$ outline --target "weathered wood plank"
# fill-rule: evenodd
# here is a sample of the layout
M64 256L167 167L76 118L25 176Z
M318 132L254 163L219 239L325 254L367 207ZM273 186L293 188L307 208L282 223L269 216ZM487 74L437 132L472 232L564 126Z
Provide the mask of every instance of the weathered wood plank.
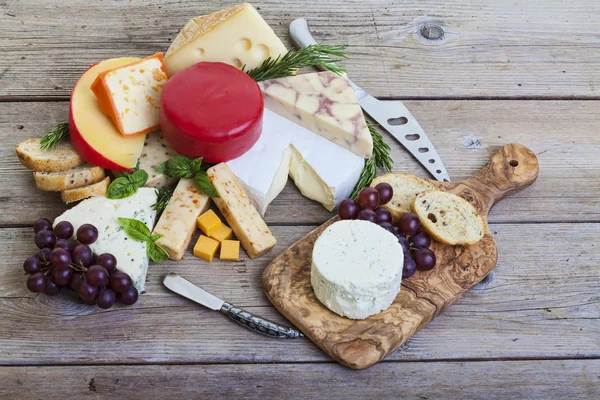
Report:
M531 360L515 362L436 362L384 363L359 372L332 364L205 365L173 366L129 366L4 367L0 368L0 397L7 400L27 398L46 399L114 397L132 399L163 398L209 398L213 399L252 398L289 398L292 393L304 399L320 399L325 398L430 399L591 399L600 397L600 360L571 360L539 361Z
M335 0L327 2L312 0L276 1L253 1L278 35L291 47L286 27L294 18L305 17L311 22L315 36L326 43L348 43L351 57L347 67L355 81L376 96L395 97L450 97L499 96L580 97L597 98L600 79L600 54L596 51L600 42L600 4L587 0L545 2L543 7L530 1L502 2L488 0L475 4L467 0L424 2L417 0L394 2L387 1ZM95 2L39 0L35 2L8 0L0 4L0 47L4 50L0 65L0 98L21 97L68 96L77 77L90 65L102 59L128 55L144 56L165 50L178 31L189 18L235 4L236 1L183 1L140 0Z
M167 291L159 282L166 272L174 271L201 285L210 292L265 317L284 323L284 318L271 307L263 294L260 281L263 267L286 247L309 231L312 227L275 227L273 231L279 242L273 253L255 260L244 259L238 263L215 262L208 264L187 255L184 261L152 265L147 280L147 291L136 305L103 311L77 303L67 296L52 298L27 292L20 264L34 249L30 228L0 229L0 238L4 251L0 267L0 364L109 363L195 362L305 362L330 360L307 339L279 341L254 334L232 323L224 316L196 305ZM568 357L600 357L600 269L600 255L596 241L600 224L500 224L491 226L499 249L499 262L490 279L476 287L417 334L400 350L390 356L388 360L486 359ZM52 351L48 351L48 337L52 337Z
M540 163L540 177L532 187L499 203L490 215L490 222L600 221L600 200L597 195L600 191L600 123L597 102L585 101L408 101L407 105L419 120L430 136L454 180L464 179L479 170L500 145L513 142L520 142L533 150L538 156ZM66 209L58 194L39 191L35 188L31 172L21 166L14 151L15 144L27 138L42 136L49 128L66 119L68 104L64 102L43 103L0 103L0 226L31 224L40 216L54 218ZM323 222L332 216L321 205L302 197L291 182L269 208L265 217L269 224L314 224ZM426 177L426 173L398 143L385 133L386 138L392 147L396 170L405 171Z

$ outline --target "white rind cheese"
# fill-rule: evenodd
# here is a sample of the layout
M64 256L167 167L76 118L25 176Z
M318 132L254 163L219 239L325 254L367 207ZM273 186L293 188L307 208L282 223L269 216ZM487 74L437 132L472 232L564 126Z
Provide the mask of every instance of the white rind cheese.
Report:
M134 285L140 293L144 291L145 280L149 264L149 258L146 251L146 243L130 239L120 225L118 219L119 217L136 219L142 221L151 231L155 223L156 211L151 208L156 202L156 190L151 188L139 188L137 193L127 198L114 200L101 196L84 200L76 206L67 211L55 219L54 225L61 221L69 221L73 226L76 232L79 227L84 224L93 224L98 230L98 240L89 246L96 254L111 253L117 258L117 268L131 277Z
M304 196L321 203L330 211L350 195L359 178L364 166L364 159L297 124L265 108L263 118L263 129L260 139L247 153L226 163L242 184L246 192L259 212L264 215L268 205L283 190L289 174Z
M326 307L339 315L353 319L364 319L389 307L400 291L404 256L402 247L394 235L373 223L360 220L343 220L330 225L318 238L313 249L311 272L311 283L316 296Z
M177 154L169 145L159 132L152 132L147 135L144 143L144 147L139 159L139 168L145 170L148 174L148 179L144 187L161 188L173 186L177 183L177 179L169 178L165 175L157 171L157 167L161 164Z

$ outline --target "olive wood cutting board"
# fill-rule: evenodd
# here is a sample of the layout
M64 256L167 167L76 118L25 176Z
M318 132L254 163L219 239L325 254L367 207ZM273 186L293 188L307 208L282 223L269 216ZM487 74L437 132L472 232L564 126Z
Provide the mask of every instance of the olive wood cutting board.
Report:
M291 246L266 267L262 277L264 289L268 298L281 313L332 358L345 366L356 369L364 369L380 361L399 347L435 317L454 303L492 271L497 261L497 247L488 227L484 238L478 243L468 246L448 246L434 241L431 247L437 258L436 267L429 271L419 271L409 279L403 279L401 290L389 308L364 320L353 320L337 315L322 305L314 295L310 281L311 262L313 245L323 230L339 218L334 217ZM473 204L486 218L492 206L506 196L515 193L532 184L538 176L538 162L534 152L519 144L508 144L499 149L485 166L472 177L460 182L431 182L441 189L459 195Z

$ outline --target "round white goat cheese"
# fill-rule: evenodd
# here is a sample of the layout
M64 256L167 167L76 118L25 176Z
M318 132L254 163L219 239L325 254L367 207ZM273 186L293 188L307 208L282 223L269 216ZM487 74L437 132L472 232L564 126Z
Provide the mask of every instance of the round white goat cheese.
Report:
M371 222L359 220L342 220L331 225L319 236L313 248L311 272L311 283L316 296L326 307L339 315L353 319L364 319L389 307L400 291L404 258L403 250L396 237L391 233Z

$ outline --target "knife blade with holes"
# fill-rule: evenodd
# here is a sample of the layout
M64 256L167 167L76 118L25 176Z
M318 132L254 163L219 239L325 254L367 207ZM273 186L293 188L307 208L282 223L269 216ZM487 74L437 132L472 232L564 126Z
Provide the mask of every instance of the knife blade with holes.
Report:
M451 181L446 169L432 143L416 120L401 101L391 100L379 100L369 94L348 78L350 84L354 90L359 103L364 111L384 129L390 134L411 153L437 181ZM310 33L308 23L303 17L290 22L289 30L292 40L297 48L301 48L317 43Z

